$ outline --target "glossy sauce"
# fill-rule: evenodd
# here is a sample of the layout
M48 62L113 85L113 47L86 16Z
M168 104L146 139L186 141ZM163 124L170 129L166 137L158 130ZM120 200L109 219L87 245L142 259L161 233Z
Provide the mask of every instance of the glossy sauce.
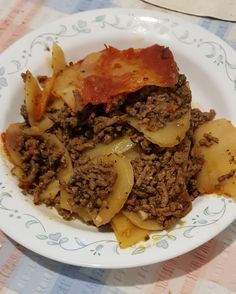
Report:
M82 101L84 105L91 103L95 105L102 103L113 104L117 96L136 91L145 86L152 85L163 87L172 87L177 83L178 77L178 69L171 52L168 48L155 44L156 45L141 49L136 49L130 48L122 51L112 47L107 47L102 51L88 55L85 59L72 66L78 71L78 78L76 84L80 92Z

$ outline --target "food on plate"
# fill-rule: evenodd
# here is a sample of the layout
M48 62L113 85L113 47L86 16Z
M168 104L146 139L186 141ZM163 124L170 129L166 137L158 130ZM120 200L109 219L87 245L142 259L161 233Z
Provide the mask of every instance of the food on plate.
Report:
M197 188L202 193L210 193L225 194L236 198L236 134L236 130L230 121L223 119L217 119L209 122L199 127L196 131L193 138L195 142L193 152L200 154L204 157L204 164L197 177Z
M115 215L112 219L111 224L117 239L121 248L125 248L133 245L140 241L148 240L150 231L138 227L131 222L123 213L119 212L119 213Z
M99 52L91 53L83 59L65 68L57 77L52 92L55 96L63 99L73 111L78 111L82 107L90 103L96 105L105 103L108 108L121 100L124 94L134 92L146 86L174 87L178 79L178 69L171 52L168 48L156 44L147 48L137 49L130 48L126 50L119 50L110 46Z
M11 124L2 135L2 139L6 153L13 166L12 172L19 180L19 185L25 194L31 194L36 205L43 204L54 207L65 220L79 219L98 228L110 224L122 248L129 247L142 240L147 240L151 231L169 229L191 210L193 200L200 195L206 193L222 193L235 196L235 148L236 142L235 129L227 120L214 120L215 111L204 112L191 107L192 95L186 76L180 73L170 49L156 44L147 48L119 50L106 45L104 50L90 54L80 61L66 64L63 50L55 43L52 48L52 75L34 77L29 70L22 75L24 83L25 97L21 110L24 122Z

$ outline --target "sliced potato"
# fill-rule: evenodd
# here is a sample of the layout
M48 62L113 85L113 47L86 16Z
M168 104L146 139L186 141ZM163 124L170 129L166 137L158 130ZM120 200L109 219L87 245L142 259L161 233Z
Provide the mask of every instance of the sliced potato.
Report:
M61 187L60 190L60 207L63 209L70 211L72 211L72 208L70 204L69 205L69 201L73 196L68 193Z
M24 129L23 132L25 134L29 136L39 136L44 137L42 136L47 133L42 132L44 131L39 128L35 126L32 126L34 127Z
M142 149L138 147L140 146L135 145L137 146L135 146L122 154L127 158L127 159L131 161L135 159L140 156L140 155L142 151L139 149Z
M84 222L88 222L92 221L92 218L86 207L75 207L72 211L78 215L80 219L84 221Z
M61 169L58 173L58 179L63 181L67 183L69 181L73 174L73 168L72 164L71 159L67 150L63 143L53 134L44 132L40 129L36 127L32 127L28 129L25 129L23 132L28 135L33 136L37 136L41 137L48 142L50 146L54 146L56 149L63 152L65 157L65 167Z
M48 104L51 93L55 79L54 77L50 77L52 78L48 78L45 82L44 87L39 98L38 102L35 106L34 113L34 117L36 121L41 121L45 113L46 108ZM46 118L47 117L44 117L44 121Z
M22 164L21 155L16 149L18 142L19 139L18 139L22 134L23 124L19 123L15 123L10 125L9 125L5 133L2 134L2 139L5 150L7 155L9 159L13 164L17 166L21 166Z
M53 109L57 110L61 109L64 105L64 101L62 99L55 97L54 96L54 100L50 103L50 107Z
M133 118L129 118L129 123L135 128L144 134L145 138L152 142L153 143L158 145L161 147L172 147L180 143L185 136L186 133L190 126L190 112L185 113L181 118L171 122L167 122L165 126L163 128L159 129L156 131L151 131L147 130L145 126L141 125L141 124L137 119Z
M88 211L85 207L77 207L79 206L74 207L69 204L69 200L73 198L73 196L65 191L62 187L60 193L60 207L71 212L73 212L78 215L80 219L82 219L84 222L88 222L92 220L92 219Z
M74 94L77 89L76 85L74 85L74 83L77 79L78 74L77 73L73 68L67 67L62 73L58 75L55 81L54 86L52 91L53 95L60 98L70 107L72 111L77 112L78 110L78 104L81 101L77 101L78 97Z
M55 179L56 180L52 180L47 186L45 190L41 193L39 197L43 201L47 199L54 199L60 190L60 187L59 180Z
M122 210L122 213L135 225L140 228L152 231L155 230L153 231L163 230L164 228L163 226L156 221L154 220L143 220L139 214L137 213L124 210Z
M129 161L124 157L119 156L114 154L109 154L111 155L106 155L94 157L99 162L110 161L114 162L114 166L118 175L112 191L107 200L107 207L101 207L98 212L90 211L83 207L77 207L73 208L69 206L68 200L73 197L73 196L62 190L61 193L61 207L68 210L72 211L78 214L80 218L87 222L92 220L96 226L100 226L105 224L109 222L116 213L121 209L128 197L133 185L133 170L131 165Z
M11 171L14 176L15 176L20 180L24 179L23 178L23 174L24 175L23 171L19 166L15 166L12 170L13 171Z
M65 69L66 65L66 63L64 53L60 46L56 43L53 43L52 50L52 61L51 65L53 70L53 75L55 76L59 73Z
M58 173L58 177L60 181L61 180L67 183L69 181L73 174L73 168L70 156L67 150L63 144L54 134L45 133L41 136L45 139L52 145L53 145L59 150L63 150L65 158L66 165L64 169L63 167Z
M126 152L131 149L135 146L135 143L132 142L128 136L123 136L125 137L122 137L112 141L110 144L104 144L100 143L95 146L94 148L87 151L84 153L87 155L91 158L98 156L112 154L121 154Z
M87 56L84 60L71 65L66 67L62 72L58 74L54 85L53 92L54 96L59 97L64 100L65 103L70 107L72 111L76 112L83 108L83 102L79 94L83 87L84 83L84 78L91 74L91 71L93 71L94 65L99 59L101 52L95 52L97 53L92 53Z
M28 71L27 70L26 75L24 88L25 92L25 100L26 108L28 115L28 119L31 126L36 126L43 130L46 130L50 128L53 124L53 122L46 116L41 117L43 112L44 112L43 108L41 106L41 102L42 92L36 79L31 73L32 72ZM52 86L51 82L48 82L48 85L45 91L44 101L43 103L45 108L48 97L49 92L49 86ZM39 117L42 118L38 122ZM42 109L39 112L38 111L38 109ZM38 117L38 112L40 114Z
M198 155L202 155L204 158L204 163L202 168L198 175L197 180L197 186L198 190L202 193L209 193L224 194L232 196L236 199L236 174L232 171L236 170L236 128L232 125L230 121L223 119L219 119L208 122L199 127L196 131L194 135L194 145L193 152ZM205 134L209 134L219 140L218 143L214 142L211 146L208 147L201 145L200 140L203 139ZM232 172L232 176L230 178L229 173ZM224 178L221 176L228 175ZM220 176L221 177L221 181L219 181Z
M107 207L103 207L99 209L98 213L92 212L90 213L94 223L98 227L107 223L110 222L114 215L120 211L128 197L129 194L133 186L134 179L132 166L129 161L129 160L122 156L119 156L115 154L111 154L113 155L99 157L103 160L113 161L117 174L117 178L115 184L114 184L112 193L108 196L107 203L108 201Z
M54 87L53 92L54 95L63 99L68 106L73 110L71 111L77 112L81 108L83 104L81 99L80 99L79 95L75 95L75 93L79 94L80 91L83 87L84 81L83 79L87 76L91 74L91 71L93 71L94 65L98 60L101 54L102 53L96 52L97 53L92 53L87 56L82 62L78 62L67 67L57 76Z
M132 246L141 241L143 241L147 239L149 235L150 232L148 230L142 229L134 225L124 214L120 213L118 213L112 218L111 223L113 229L117 239L121 248L126 248Z
M32 127L27 129L23 129L21 124L11 124L7 130L4 136L4 145L8 155L10 159L15 166L13 169L13 172L20 180L23 176L23 172L20 168L22 164L21 155L19 152L15 151L15 148L17 144L17 136L24 134L30 136L34 136L42 138L49 143L50 148L56 147L54 148L63 152L65 157L65 167L60 169L58 173L57 178L48 184L47 188L44 190L40 196L41 200L49 199L50 198L54 198L58 193L60 189L59 184L59 180L62 180L67 183L70 179L73 174L73 169L71 159L67 150L65 147L58 139L54 134L45 133L37 127Z

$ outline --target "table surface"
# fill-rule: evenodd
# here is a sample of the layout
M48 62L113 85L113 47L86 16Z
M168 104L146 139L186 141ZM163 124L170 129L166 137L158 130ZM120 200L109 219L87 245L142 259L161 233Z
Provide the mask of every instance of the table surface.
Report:
M236 293L236 221L222 233L212 240L193 251L184 255L166 262L148 266L131 269L111 270L81 268L63 264L42 257L22 247L11 240L0 231L0 293L7 293L11 294L20 293L66 293L70 294L77 293L89 294L94 293L111 293L115 294L126 293L169 293L201 293L205 294L212 293L227 294ZM223 39L236 50L236 23L227 22L205 18L190 16L161 9L138 0L68 0L64 1L48 0L9 0L0 0L0 53L21 36L43 24L50 22L61 17L81 11L105 7L142 8L163 11L178 15L202 26Z

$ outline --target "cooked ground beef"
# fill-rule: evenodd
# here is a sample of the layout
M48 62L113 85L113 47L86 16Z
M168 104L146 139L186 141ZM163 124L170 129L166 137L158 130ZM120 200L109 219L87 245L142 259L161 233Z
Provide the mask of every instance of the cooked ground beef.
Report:
M123 95L117 101L116 105L109 109L102 105L81 107L78 106L78 112L74 113L66 104L60 109L47 108L47 114L54 124L49 132L54 133L66 147L71 157L74 170L74 174L69 183L61 183L66 191L73 196L70 204L76 207L80 206L87 207L91 211L96 211L101 207L107 207L107 198L112 191L117 176L113 163L102 162L95 160L91 160L83 155L83 152L94 147L99 143L109 143L116 138L127 134L139 148L140 156L132 161L134 173L134 186L125 205L125 209L136 212L141 211L150 219L155 219L167 229L176 219L185 215L191 208L191 201L199 195L196 184L196 177L202 166L203 158L198 158L191 154L193 132L202 124L214 118L215 114L213 110L209 112L202 112L198 109L191 109L191 125L185 139L173 148L163 148L156 145L147 140L142 133L128 124L130 115L140 120L149 130L155 130L164 126L169 121L179 118L191 108L191 93L184 75L180 75L177 85L171 88L146 87L127 96ZM21 182L21 186L24 191L34 195L34 200L36 204L40 203L39 195L54 178L57 172L63 165L63 154L57 152L45 144L41 139L34 137L22 137L19 141L18 147L22 155L25 177ZM58 208L60 214L66 219L70 219L74 216L72 212ZM22 106L21 112L28 126L28 117L25 106ZM56 196L52 202L45 202L57 207L60 199ZM218 141L213 137L207 136L206 140L212 143ZM74 92L75 96L80 94Z
M79 159L81 155L82 152L88 149L90 149L94 147L95 145L93 141L87 140L87 138L83 136L79 136L79 137L72 138L68 143L67 148L70 154L71 158L73 162Z
M190 141L187 139L174 148L166 148L160 152L154 153L147 155L143 154L132 162L134 173L134 185L124 209L137 212L141 211L145 213L149 219L155 219L166 228L173 222L173 218L178 218L184 216L191 208L191 199L188 190L188 184L200 169L202 165L196 159L189 156L190 150Z
M41 75L37 76L37 79L39 83L42 87L44 86L46 81L47 81L48 77L44 75Z
M199 140L199 145L202 146L209 147L216 143L219 143L219 139L213 136L209 133L205 133L203 136L203 138Z
M195 108L191 110L191 125L190 129L191 131L195 131L199 126L209 121L213 120L216 114L214 110L211 109L209 112L203 112L200 110L196 108Z
M142 151L145 153L151 153L153 149L154 148L155 148L154 144L150 142L150 141L145 138L143 134L139 132L134 129L130 129L129 131L130 135L130 138L132 141L140 146Z
M24 191L28 193L33 194L34 198L34 203L38 205L41 201L39 197L40 193L45 190L45 189L51 181L55 179L56 174L60 168L64 167L64 159L62 151L56 151L54 147L48 145L48 142L43 141L40 137L23 135L19 137L18 144L17 148L22 156L22 169L24 173L24 177L21 179L20 186Z
M219 177L218 179L218 183L219 182L225 181L225 180L230 178L234 176L236 171L234 168L233 170L232 170L228 173Z
M94 159L88 158L90 157L82 156L77 162L74 168L74 175L69 183L64 187L69 194L73 195L73 203L69 203L72 205L76 205L86 207L91 211L97 210L101 207L107 207L107 199L113 189L113 186L116 180L117 176L116 171L114 167L114 162Z
M148 130L154 131L165 126L166 122L172 121L181 117L191 108L191 92L189 88L188 84L184 75L180 75L178 83L176 87L170 89L166 88L159 88L153 89L153 92L147 94L146 98L142 93L142 100L140 100L140 93L136 93L137 97L134 97L132 102L130 103L128 98L127 101L128 104L125 109L128 114L137 119L141 121L142 124L145 125Z
M114 139L120 136L124 133L124 128L127 123L127 115L126 115L120 114L122 115L117 115L110 117L103 116L99 116L94 119L94 125L93 129L94 135L94 140L96 143L99 142L110 143Z
M29 126L28 115L26 108L26 106L24 103L21 107L20 112L22 116L23 117L26 124L27 125Z

